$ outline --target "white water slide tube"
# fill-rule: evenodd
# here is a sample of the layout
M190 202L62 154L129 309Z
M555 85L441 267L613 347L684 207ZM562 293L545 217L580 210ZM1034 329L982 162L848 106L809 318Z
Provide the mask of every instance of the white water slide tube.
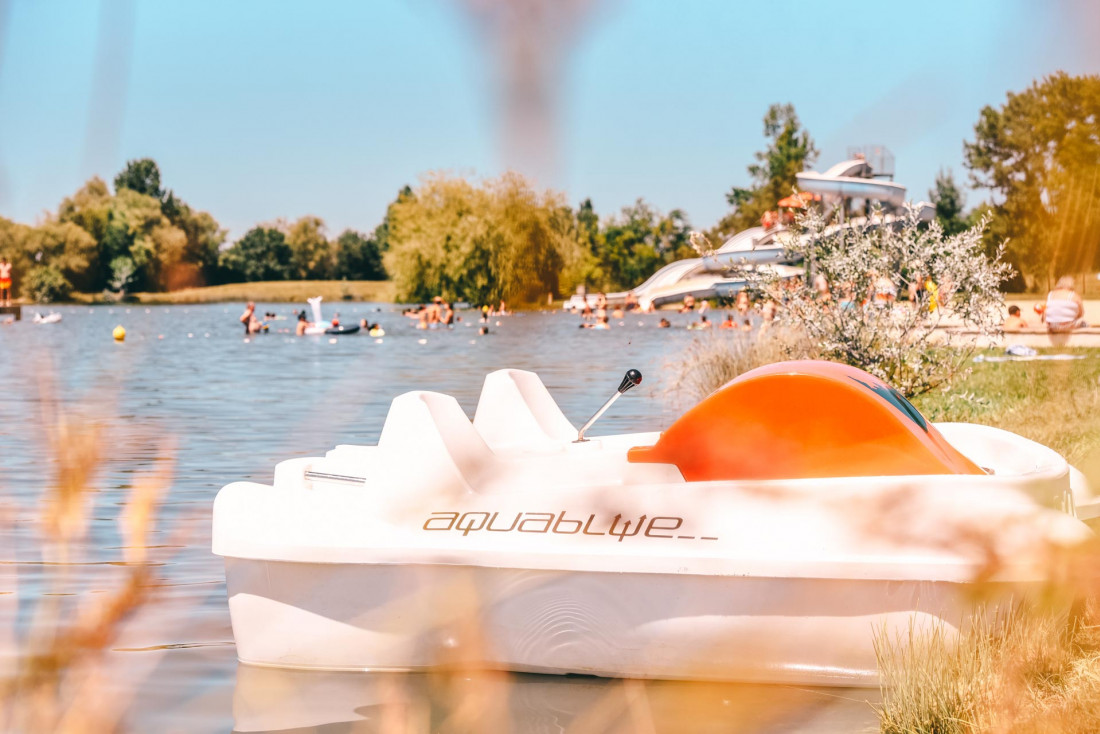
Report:
M733 235L711 256L678 261L665 266L632 291L643 306L679 301L689 294L699 298L727 295L743 286L743 280L722 276L731 265L746 264L777 268L785 275L797 274L776 235L786 228L780 227L766 230L762 227L754 227ZM871 168L864 159L853 159L833 165L823 173L810 171L797 174L798 190L820 195L827 204L834 207L844 199L856 198L877 201L894 206L902 206L905 201L906 187L900 184L871 178ZM627 295L623 292L608 294L609 303L621 303ZM566 308L584 305L578 297L566 303Z

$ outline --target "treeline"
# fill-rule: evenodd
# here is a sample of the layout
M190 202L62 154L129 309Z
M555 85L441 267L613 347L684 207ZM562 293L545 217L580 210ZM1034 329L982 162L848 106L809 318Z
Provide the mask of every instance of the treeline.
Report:
M389 234L385 265L394 280L399 300L423 301L437 295L453 300L489 303L505 298L531 302L568 292L579 283L611 290L632 287L665 263L690 256L689 224L681 211L662 214L641 200L601 223L589 199L573 210L559 193L537 191L529 181L514 172L477 184L458 177L435 173L425 176L420 186L398 198L387 214Z
M145 159L130 162L114 180L114 194L100 178L93 178L35 228L0 218L0 253L14 262L18 293L36 300L64 299L71 290L115 293L245 281L297 279L394 279L400 299L422 301L436 295L482 303L504 298L532 301L565 294L581 283L593 290L623 290L637 285L666 263L695 255L688 242L690 224L682 211L660 212L641 199L612 216L600 218L588 198L572 208L559 193L540 190L514 172L480 183L440 173L427 174L417 188L402 188L377 227L369 235L348 229L331 240L321 219L312 216L255 227L227 247L225 231L209 213L195 210L162 185L156 162ZM930 196L946 232L957 233L988 213L993 219L986 235L990 249L1007 240L1007 259L1019 274L1011 289L1048 287L1058 275L1094 272L1100 267L1100 76L1072 76L1058 72L1009 97L1003 107L984 107L964 152L971 186L993 192L993 199L966 211L966 195L949 171L941 171ZM748 168L751 184L728 191L729 212L708 231L715 247L728 235L760 223L761 216L796 188L796 174L814 163L819 152L791 105L772 105L762 122L767 145Z
M65 300L73 290L122 296L130 292L174 290L185 287L247 281L322 278L382 280L387 277L382 265L385 230L384 225L367 235L348 229L330 241L323 220L309 215L296 221L257 226L226 248L226 232L209 213L193 209L172 191L162 187L160 169L152 159L131 160L114 179L114 193L103 180L95 176L35 227L0 218L0 253L13 263L16 293L38 302Z

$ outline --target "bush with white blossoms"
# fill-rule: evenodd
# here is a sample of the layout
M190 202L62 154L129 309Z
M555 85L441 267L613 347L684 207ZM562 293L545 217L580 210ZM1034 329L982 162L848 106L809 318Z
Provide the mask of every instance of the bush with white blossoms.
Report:
M877 210L868 217L840 225L812 209L799 217L795 227L785 234L785 248L803 258L806 275L802 280L783 281L761 269L747 274L754 288L781 304L777 318L781 324L802 332L821 358L849 364L873 373L909 397L927 391L955 377L970 360L979 340L1000 334L1004 307L999 285L1011 274L1011 268L1002 261L1003 246L991 258L983 249L982 236L988 219L956 235L946 236L937 222L922 222L916 209L908 207L894 219Z

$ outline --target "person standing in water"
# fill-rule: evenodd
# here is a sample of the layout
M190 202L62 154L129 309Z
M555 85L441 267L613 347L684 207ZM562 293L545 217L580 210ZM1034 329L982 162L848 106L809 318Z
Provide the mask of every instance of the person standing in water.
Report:
M252 323L255 320L255 306L254 302L247 302L245 310L238 320L243 324L247 335L253 332Z
M296 327L296 336L302 336L306 335L306 330L312 325L307 319L305 312L303 311L298 314L298 321Z
M12 266L6 257L0 256L0 305L11 306L12 270Z

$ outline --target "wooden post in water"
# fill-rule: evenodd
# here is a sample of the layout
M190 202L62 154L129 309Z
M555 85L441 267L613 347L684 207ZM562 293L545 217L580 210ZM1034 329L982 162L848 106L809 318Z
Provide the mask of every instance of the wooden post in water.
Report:
M21 320L21 313L22 307L19 305L12 305L10 306L0 306L0 317L7 315L14 315L14 320L18 321Z

